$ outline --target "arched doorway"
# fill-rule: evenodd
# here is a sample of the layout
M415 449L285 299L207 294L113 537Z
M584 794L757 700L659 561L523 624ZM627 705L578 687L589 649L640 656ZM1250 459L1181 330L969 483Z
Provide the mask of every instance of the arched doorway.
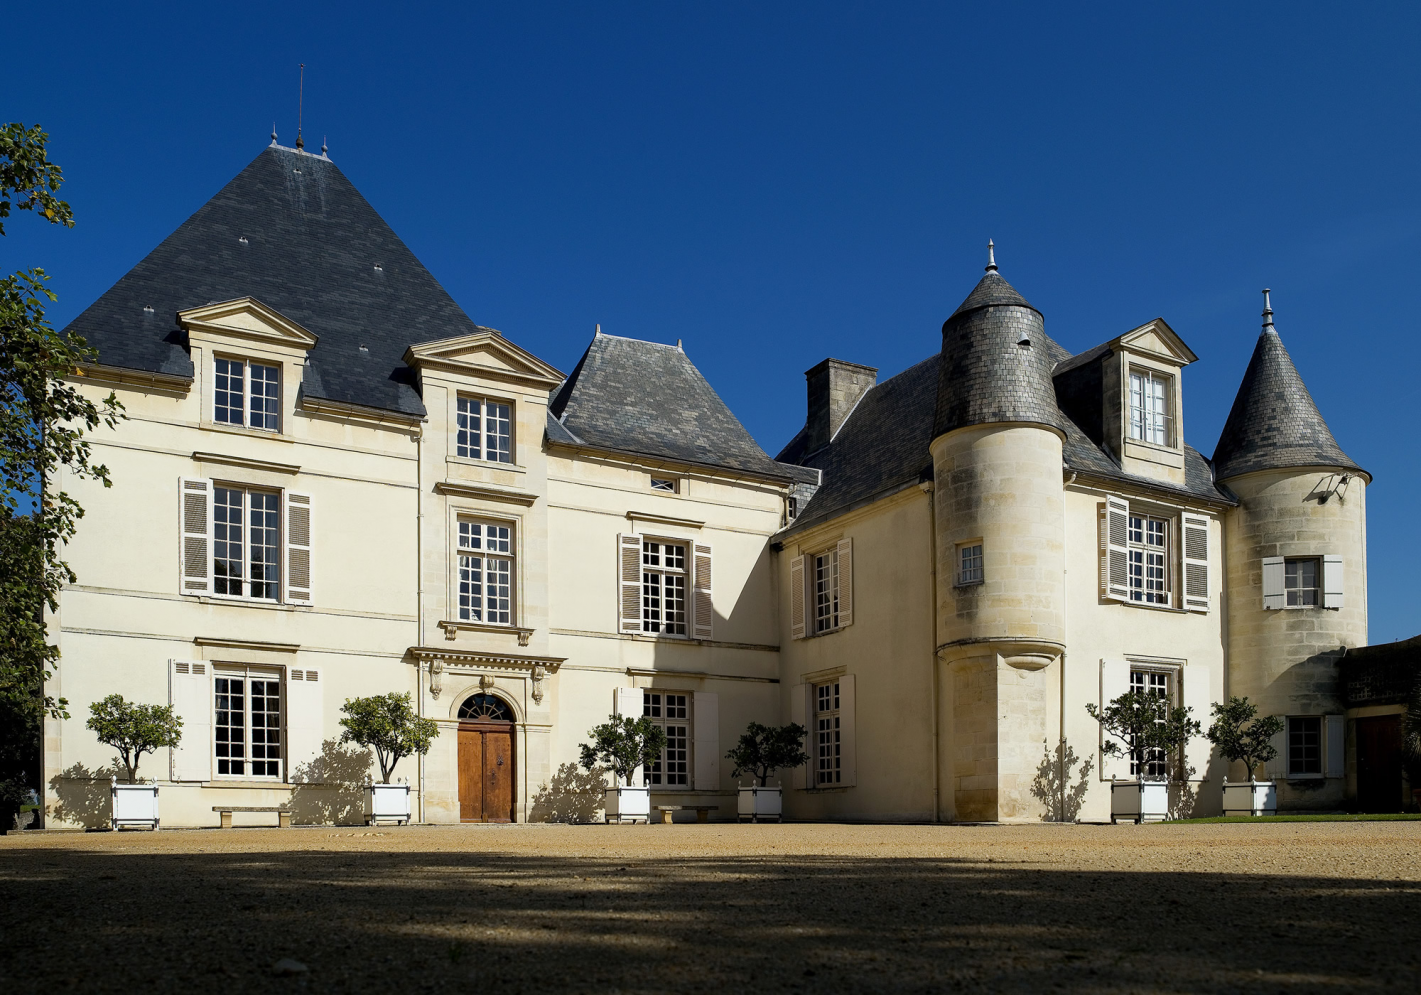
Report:
M516 797L514 719L512 708L500 698L491 694L477 693L467 697L458 709L459 727L458 733L459 797L461 822L513 822Z

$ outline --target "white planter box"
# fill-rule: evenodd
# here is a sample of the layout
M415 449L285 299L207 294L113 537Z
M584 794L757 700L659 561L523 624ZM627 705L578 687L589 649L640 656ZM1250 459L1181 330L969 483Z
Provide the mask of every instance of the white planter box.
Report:
M611 787L605 789L605 821L609 824L615 821L619 823L640 819L644 822L649 822L650 805L649 800L649 789L645 787Z
M408 825L411 820L410 786L406 783L389 784L371 783L366 786L365 820L367 825L372 825L382 822L394 822Z
M1168 781L1111 781L1111 823L1124 820L1139 823L1164 821L1168 816Z
M753 822L769 818L780 822L782 818L782 787L742 787L738 789L737 811L740 822L749 819Z
M1277 814L1277 799L1275 783L1270 781L1261 782L1255 781L1230 783L1225 781L1223 785L1222 807L1224 816L1253 816Z
M115 777L111 781L111 828L139 827L157 830L159 826L159 809L158 788L157 784L119 784Z

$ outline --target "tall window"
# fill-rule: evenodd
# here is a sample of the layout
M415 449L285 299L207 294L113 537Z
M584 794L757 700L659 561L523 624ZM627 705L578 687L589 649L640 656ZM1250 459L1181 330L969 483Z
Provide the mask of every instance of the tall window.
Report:
M1287 769L1289 776L1321 775L1323 771L1323 747L1322 716L1301 716L1286 718L1288 746Z
M1167 520L1132 514L1129 519L1129 580L1131 600L1144 603L1166 605L1170 604L1168 558L1169 524Z
M513 554L511 526L505 523L459 519L458 526L458 620L504 625L513 624L512 601Z
M1133 370L1130 374L1130 438L1161 445L1172 446L1173 425L1170 410L1171 378L1156 373Z
M643 632L685 635L687 631L686 608L686 546L649 540L644 540L642 558Z
M1314 607L1320 605L1320 576L1319 561L1315 558L1302 558L1300 559L1286 559L1284 563L1284 584L1287 607Z
M271 431L280 431L280 367L238 359L217 357L215 361L214 422L239 425Z
M645 783L650 786L689 787L689 694L649 692L643 693L644 715L666 732L666 743L661 758L644 768Z
M815 633L828 631L838 627L839 613L839 579L838 572L839 558L837 548L813 557L814 629Z
M840 684L836 681L815 685L815 785L833 785L841 783L841 735Z
M218 775L234 777L282 778L282 731L281 684L279 675L240 668L221 668L214 673L215 709L215 749Z
M460 396L457 400L456 454L461 457L505 463L513 463L511 405L482 398Z
M983 570L983 547L981 542L971 542L958 545L958 585L970 585L982 583L984 577Z
M1135 693L1144 693L1172 699L1170 674L1166 672L1147 670L1132 670L1130 674L1130 690ZM1150 778L1164 778L1167 774L1167 765L1164 751L1156 749L1148 752L1145 757L1143 776ZM1140 764L1136 758L1132 756L1130 764L1130 775L1137 777L1141 776Z
M274 601L279 598L280 580L280 494L273 492L214 486L213 506L213 590L215 594Z

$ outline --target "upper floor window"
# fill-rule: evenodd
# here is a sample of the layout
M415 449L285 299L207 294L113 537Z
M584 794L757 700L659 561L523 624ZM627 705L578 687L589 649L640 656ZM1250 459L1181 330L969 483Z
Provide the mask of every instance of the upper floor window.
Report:
M839 553L837 547L812 557L813 580L812 584L814 629L815 633L828 631L837 628L839 624Z
M243 597L261 600L277 601L280 595L280 493L214 485L212 506L213 594Z
M958 544L958 586L973 585L982 583L984 578L983 561L983 546L980 540Z
M215 360L214 422L225 424L238 425L270 431L280 431L280 367L245 360L218 356Z
M1289 558L1284 560L1284 589L1287 607L1316 607L1321 603L1320 596L1321 571L1319 567L1319 560L1315 558Z
M652 490L660 492L673 494L678 493L678 481L673 478L661 478L654 477L650 478Z
M1173 446L1172 382L1170 377L1150 371L1131 370L1130 377L1129 416L1129 438L1165 446Z
M510 626L513 620L512 604L513 566L512 527L506 523L459 519L458 527L458 620Z
M643 715L666 732L666 743L659 759L644 767L644 784L651 786L690 787L690 766L689 703L692 696L682 693L647 692L643 694Z
M1133 514L1129 516L1129 583L1131 600L1148 604L1170 605L1168 556L1169 520Z
M687 584L687 548L683 545L644 539L642 546L642 632L682 635L687 633L686 588Z
M460 457L504 463L513 463L511 404L477 397L461 396L457 400L457 413L456 454Z

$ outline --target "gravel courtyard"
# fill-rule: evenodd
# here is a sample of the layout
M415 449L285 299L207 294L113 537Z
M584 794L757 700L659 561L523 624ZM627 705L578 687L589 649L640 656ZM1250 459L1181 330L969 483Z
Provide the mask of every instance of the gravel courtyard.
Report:
M558 826L254 829L85 834L13 834L0 839L0 974L11 991L653 992L790 991L1421 991L1421 822L1244 825L975 827L791 825Z

